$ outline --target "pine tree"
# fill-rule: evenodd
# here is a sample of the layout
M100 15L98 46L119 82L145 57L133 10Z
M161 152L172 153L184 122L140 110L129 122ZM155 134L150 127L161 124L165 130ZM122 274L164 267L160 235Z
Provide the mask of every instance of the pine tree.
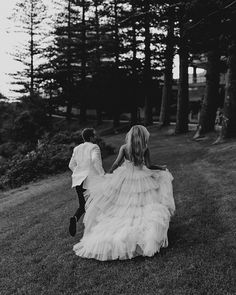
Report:
M70 120L73 105L78 105L80 109L80 120L84 121L86 117L85 107L86 77L87 64L86 57L87 57L86 31L85 14L88 9L88 4L84 1L80 2L71 0L65 0L63 1L54 1L55 9L58 12L55 14L54 37L54 45L49 50L49 54L53 71L52 77L54 81L54 84L57 84L61 90L60 96L62 104L66 105L66 109L67 119Z
M38 90L37 72L37 68L40 63L40 58L42 58L42 54L44 47L43 40L45 40L45 32L44 30L46 14L46 8L42 0L24 0L22 1L18 1L16 4L11 18L14 20L14 25L26 40L25 39L24 44L19 44L15 53L13 53L15 60L23 64L25 70L16 72L12 75L16 81L14 84L18 84L24 87L18 92L29 94L32 98Z
M218 47L216 43L216 47L207 53L207 57L208 61L207 61L206 84L204 97L201 109L200 115L199 126L200 126L199 131L199 136L200 136L210 131L214 131L215 122L216 116L216 112L219 105L219 99L220 65L220 53Z
M225 88L224 109L223 124L222 133L219 139L221 139L221 137L226 138L236 137L236 35L235 31L236 21L236 1L222 1L223 11L222 16L221 25L227 49L226 53L227 59L227 64L226 83Z
M188 39L184 25L186 18L187 12L185 6L181 8L179 16L180 16L179 21L179 78L178 92L177 105L176 124L175 133L177 134L184 133L188 131L188 125L189 103L189 87L188 80L189 52Z
M236 137L236 35L232 33L231 41L228 47L228 51L227 66L228 66L227 75L225 94L224 109L224 117L225 123L223 127L223 131L222 133L224 138Z
M174 34L175 18L175 9L172 7L167 6L166 10L167 20L167 29L166 27L167 35L165 41L166 48L165 51L164 77L164 83L162 91L162 100L161 105L160 116L159 121L161 126L164 126L169 125L170 121L170 106L172 98L172 94L173 90L172 91L173 81L173 61L175 50L175 38Z
M100 41L101 35L99 17L100 16L99 11L99 5L101 5L101 0L95 0L93 1L94 3L95 11L94 18L95 24L94 22L95 40L95 62L94 71L96 75L100 70L101 66L101 53L100 49L101 39ZM101 106L98 101L98 103L96 105L97 121L97 125L103 124L102 123L102 110Z
M137 55L137 29L136 22L135 18L132 18L132 40L131 44L132 50L132 64L131 69L132 67L132 73L133 87L137 87L138 83ZM137 116L138 109L137 108L138 103L136 97L134 97L131 112L131 125L133 125L137 124L138 119ZM136 13L136 7L135 0L131 0L131 12L134 16Z
M152 106L150 96L150 92L151 78L152 80L151 73L151 47L150 49L151 44L150 25L150 2L149 0L145 0L144 5L144 10L145 14L144 21L144 31L145 29L144 36L144 47L145 45L144 54L145 54L143 78L144 82L145 96L145 126L152 125L153 122L152 117Z
M219 3L209 0L204 2L198 1L193 2L190 11L193 20L193 24L190 27L189 32L191 48L190 49L193 54L203 54L207 57L206 72L206 86L200 114L199 127L194 137L196 139L206 133L214 130L216 114L216 111L220 104L219 96L220 64L221 66L220 57L223 52L219 41L222 33L221 24L221 18L215 14L219 9ZM199 11L202 11L201 15L198 14Z
M217 1L209 0L203 2L199 0L193 2L193 9L195 16L194 22L190 26L191 42L198 50L198 52L203 52L207 55L208 59L205 94L200 117L200 130L196 133L195 138L199 137L202 134L214 130L214 126L216 114L216 109L220 106L219 93L219 78L221 67L220 56L227 57L227 68L225 95L223 128L221 136L216 142L220 141L222 137L230 137L236 134L235 114L236 112L234 107L236 94L233 90L235 86L234 64L235 60L234 54L235 54L234 48L235 32L234 33L235 22L236 2L228 0L226 1ZM196 11L202 11L201 15L197 17Z

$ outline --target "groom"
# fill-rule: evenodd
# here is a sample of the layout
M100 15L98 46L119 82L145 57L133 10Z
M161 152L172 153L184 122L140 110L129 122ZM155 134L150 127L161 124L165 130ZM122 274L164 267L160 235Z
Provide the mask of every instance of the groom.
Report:
M99 146L95 144L96 138L96 134L94 128L85 128L82 132L83 143L75 147L68 167L72 170L72 187L75 187L78 196L79 202L79 207L75 213L70 219L69 232L71 236L75 236L76 232L76 224L80 218L85 212L85 201L84 194L85 188L87 188L93 177L97 175L102 175L105 173L102 165L101 154Z

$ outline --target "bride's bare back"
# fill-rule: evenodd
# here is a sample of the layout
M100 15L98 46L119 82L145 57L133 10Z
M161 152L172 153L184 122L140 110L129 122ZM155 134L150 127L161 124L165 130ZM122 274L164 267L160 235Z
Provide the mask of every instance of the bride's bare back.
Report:
M125 144L121 146L117 157L110 170L108 171L111 173L118 167L121 165L124 159L129 160L127 161L133 162L127 149L127 144ZM149 168L151 167L150 158L150 153L148 148L144 151L144 155L143 164Z

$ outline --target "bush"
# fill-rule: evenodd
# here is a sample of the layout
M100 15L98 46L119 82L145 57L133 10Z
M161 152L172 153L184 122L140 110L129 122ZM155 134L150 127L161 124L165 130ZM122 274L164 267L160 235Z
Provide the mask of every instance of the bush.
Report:
M21 143L11 142L7 142L0 145L0 156L4 157L4 158L8 159L12 157L17 154L21 154L24 155L33 150L35 146L29 143Z
M53 144L64 144L71 143L71 138L67 132L60 132L56 134L50 139L50 142Z
M22 142L29 142L36 143L39 138L48 130L49 126L49 121L47 115L46 109L43 100L39 97L24 97L21 102L13 103L4 103L0 102L0 143L11 141Z
M15 118L14 123L12 129L13 138L15 141L22 142L31 142L35 143L42 135L44 131L44 128L41 122L43 119L43 117L45 121L46 119L45 115L42 114L42 119L38 113L36 117L37 112L34 110L26 110L22 112Z
M7 142L0 145L0 155L5 158L8 158L16 154L17 152L17 144L12 142Z
M53 144L69 144L73 143L76 145L77 145L83 142L82 136L81 135L81 131L71 132L66 131L64 132L60 132L56 133L53 137L49 138L48 136L48 140Z
M66 133L58 134L50 138L50 135L45 136L38 145L37 148L29 152L25 155L19 152L1 166L0 171L3 176L0 177L0 189L12 187L11 188L20 186L43 176L65 171L68 169L69 161L71 157L73 148L77 145L75 142L82 141L80 134L77 132L70 135ZM103 158L114 153L114 148L105 144L106 143L99 138L98 145L100 146Z
M24 155L19 154L15 155L5 168L5 174L0 179L0 188L11 187L16 187L29 182L38 178L44 175L55 173L60 171L64 171L67 169L69 160L71 155L71 150L72 148L68 145L44 145L39 148Z
M6 171L8 167L8 161L2 156L0 156L0 175L4 175L4 174Z

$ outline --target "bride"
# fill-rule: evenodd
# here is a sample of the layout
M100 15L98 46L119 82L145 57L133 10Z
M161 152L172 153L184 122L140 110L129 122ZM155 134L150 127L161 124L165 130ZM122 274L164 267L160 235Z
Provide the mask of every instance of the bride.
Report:
M126 144L122 145L117 158L108 174L101 176L92 185L87 192L88 198L86 205L87 208L84 220L85 229L83 237L80 242L73 246L76 255L87 258L93 258L101 261L119 259L130 259L138 255L147 256L152 256L157 252L159 252L161 247L168 247L168 242L167 233L169 226L169 221L175 210L175 206L172 189L172 184L173 176L166 170L159 170L161 166L151 166L150 159L150 153L148 147L149 133L145 127L140 125L137 125L132 127L126 136Z

